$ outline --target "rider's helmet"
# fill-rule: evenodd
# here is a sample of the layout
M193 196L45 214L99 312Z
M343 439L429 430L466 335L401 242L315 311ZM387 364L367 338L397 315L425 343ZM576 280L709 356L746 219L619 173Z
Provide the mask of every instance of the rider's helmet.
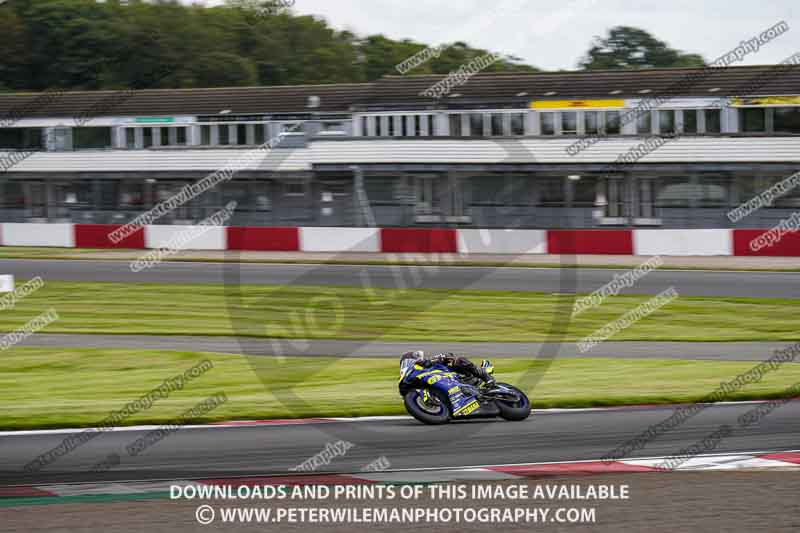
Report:
M401 377L405 375L407 371L411 369L418 361L422 361L424 358L424 351L412 351L404 353L401 357L400 366L400 373Z
M401 357L401 362L402 360L411 359L417 361L424 359L425 355L424 351L420 350L415 350L417 351L412 351L404 353Z

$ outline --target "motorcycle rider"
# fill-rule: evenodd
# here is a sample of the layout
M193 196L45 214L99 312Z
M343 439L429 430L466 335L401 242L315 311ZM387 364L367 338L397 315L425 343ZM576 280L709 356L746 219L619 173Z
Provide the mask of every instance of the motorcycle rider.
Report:
M492 374L493 368L489 361L483 360L480 368L465 357L457 356L452 353L441 353L431 358L426 358L423 351L418 350L404 353L401 359L414 359L414 363L426 368L436 364L440 364L446 366L451 370L460 374L469 376L473 376L481 380L488 386L493 386L495 383L495 379Z

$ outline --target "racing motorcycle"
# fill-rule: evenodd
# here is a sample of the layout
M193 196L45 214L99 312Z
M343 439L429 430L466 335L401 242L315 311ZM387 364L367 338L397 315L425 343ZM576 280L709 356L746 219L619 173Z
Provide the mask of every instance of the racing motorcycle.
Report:
M525 393L513 386L505 383L485 384L478 378L453 372L449 367L438 363L427 367L416 364L414 358L402 358L400 364L399 391L404 400L405 407L409 414L419 421L431 425L444 424L456 419L500 417L512 421L526 420L531 412L531 404ZM480 366L490 374L494 373L491 362L484 360Z

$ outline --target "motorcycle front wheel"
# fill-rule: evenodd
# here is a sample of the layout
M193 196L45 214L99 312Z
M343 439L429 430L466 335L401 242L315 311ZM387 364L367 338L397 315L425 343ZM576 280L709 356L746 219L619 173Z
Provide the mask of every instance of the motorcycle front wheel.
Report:
M494 400L497 406L503 419L511 421L521 421L527 419L531 413L531 404L526 394L517 388L511 385L502 382L500 385L512 390L518 397L517 401L499 400Z
M431 425L447 424L450 420L450 413L448 401L444 394L437 390L433 389L412 389L405 394L404 398L404 402L407 412L420 422Z

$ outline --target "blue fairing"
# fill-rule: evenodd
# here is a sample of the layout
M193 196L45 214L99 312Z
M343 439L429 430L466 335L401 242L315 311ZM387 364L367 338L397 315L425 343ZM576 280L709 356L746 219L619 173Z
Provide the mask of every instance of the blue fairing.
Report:
M473 392L471 387L463 385L459 379L459 375L444 365L436 364L426 368L416 365L406 368L401 379L408 383L418 379L432 388L437 389L448 395L452 408L453 416L465 416L476 411L479 407L477 397Z

